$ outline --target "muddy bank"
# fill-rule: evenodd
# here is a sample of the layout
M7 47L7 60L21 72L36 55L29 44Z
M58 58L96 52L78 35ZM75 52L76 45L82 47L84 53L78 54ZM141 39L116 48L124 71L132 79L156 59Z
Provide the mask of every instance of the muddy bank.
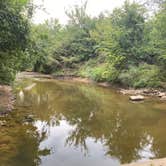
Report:
M0 114L5 114L11 111L13 108L14 101L14 97L12 93L12 88L9 86L4 85L0 85Z
M143 162L134 163L121 165L122 166L166 166L166 158L161 158L163 159L155 159Z

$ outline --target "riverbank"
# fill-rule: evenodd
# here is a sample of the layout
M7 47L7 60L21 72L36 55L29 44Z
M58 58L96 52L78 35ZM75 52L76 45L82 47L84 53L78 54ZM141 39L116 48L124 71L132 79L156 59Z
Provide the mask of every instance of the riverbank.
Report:
M68 76L63 75L59 76L55 76L47 74L38 73L34 72L22 72L17 75L17 79L26 78L39 78L54 79L68 81L74 82L78 82L90 84L95 84L102 87L111 88L111 87L117 89L117 92L122 94L125 95L141 95L147 97L157 97L159 100L166 101L166 90L162 89L146 88L139 89L127 88L120 88L122 87L115 85L110 84L112 83L104 82L96 82L90 79L86 78L84 78L72 75L66 75Z
M118 92L124 95L135 95L133 96L141 95L146 97L144 98L149 97L156 97L161 100L166 101L166 90L162 89L146 88L137 89L131 88L121 88L120 86L111 84L112 83L104 82L96 82L90 79L86 78L71 76L53 76L54 79L56 79L70 81L75 82L90 83L90 84L92 83L102 87L111 88L117 89L117 93Z
M140 95L145 96L145 99L151 97L155 97L157 101L158 100L166 101L166 91L162 89L154 89L150 88L136 89L128 88L130 89L124 88L122 88L118 86L113 85L107 82L96 82L87 78L78 77L74 76L55 76L47 74L38 73L34 72L22 72L17 74L16 79L30 78L34 78L53 79L62 80L67 81L84 83L89 84L94 84L103 87L108 88L112 88L116 89L118 93L120 93L124 95L132 96L133 95L135 96ZM4 114L9 112L13 109L14 97L12 93L12 87L4 85L0 85L0 114Z
M12 88L10 86L4 85L0 85L0 114L5 114L9 112L13 109L14 97L12 93Z
M157 97L161 100L166 101L166 90L162 89L146 88L139 89L129 88L121 88L120 86L116 85L112 85L111 83L105 82L96 82L87 78L78 77L72 76L59 76L57 77L53 77L54 79L70 81L75 82L79 82L91 84L92 83L102 87L111 88L111 87L117 89L117 93L118 92L124 95L141 95L147 97Z

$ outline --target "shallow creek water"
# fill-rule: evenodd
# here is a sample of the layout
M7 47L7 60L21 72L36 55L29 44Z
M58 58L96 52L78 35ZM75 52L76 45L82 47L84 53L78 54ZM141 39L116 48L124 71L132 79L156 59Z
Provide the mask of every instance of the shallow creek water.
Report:
M0 120L8 123L0 127L0 166L62 166L117 166L123 163L127 163L135 161L144 160L151 158L159 158L166 157L166 103L152 98L140 103L133 103L128 100L128 96L124 96L118 93L114 89L104 88L93 85L63 81L38 79L27 79L23 80L18 80L15 84L16 102L14 111L7 116L1 116ZM25 88L33 83L33 85L30 90Z

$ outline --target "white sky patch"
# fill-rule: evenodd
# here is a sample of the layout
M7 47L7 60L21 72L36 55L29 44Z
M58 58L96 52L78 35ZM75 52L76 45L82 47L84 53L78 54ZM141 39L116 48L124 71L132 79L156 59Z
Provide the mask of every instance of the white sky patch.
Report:
M34 4L37 5L41 5L45 8L46 12L45 12L41 10L36 10L35 14L34 15L33 22L37 24L39 23L43 23L46 20L51 18L55 18L59 19L60 23L64 24L67 23L67 17L65 14L65 9L70 9L70 7L76 4L81 4L82 0L33 0ZM114 8L122 6L125 0L89 0L88 3L87 9L87 13L92 16L97 16L102 12L107 11L111 12Z

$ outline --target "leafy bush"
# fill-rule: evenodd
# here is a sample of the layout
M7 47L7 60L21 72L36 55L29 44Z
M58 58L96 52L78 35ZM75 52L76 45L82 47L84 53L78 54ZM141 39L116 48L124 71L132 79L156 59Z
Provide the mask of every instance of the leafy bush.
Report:
M101 65L101 66L93 68L92 70L91 68L90 75L90 76L93 80L98 81L105 81L106 78L105 78L104 74L106 70L106 66L105 65Z
M93 80L97 81L102 82L102 81L115 82L115 81L118 77L119 73L118 70L115 69L115 67L111 66L107 63L104 63L97 66L98 67L93 67L89 66L83 67L79 73L80 76L85 77L91 78Z
M29 22L29 18L28 13L24 12L26 8L28 12L29 7L27 7L28 0L21 0L15 1L7 0L5 1L0 1L0 30L0 84L10 84L14 79L17 71L21 69L21 64L26 56L23 52L25 51L29 42L29 33L30 29Z
M138 65L140 66L130 66L128 70L124 70L119 76L119 80L123 85L136 88L151 87L160 87L161 85L161 78L159 77L159 73L160 71L158 67L154 65L142 64Z
M99 56L96 58L90 60L84 65L83 66L79 72L80 77L81 76L90 78L96 81L101 81L116 82L120 72L122 69L124 65L124 62L125 58L121 56L110 55L106 57L100 56Z
M165 69L166 69L166 54L164 55L159 56L158 60L161 65L162 68Z
M18 72L21 67L19 66L21 66L23 61L23 57L27 55L24 55L23 51L17 50L18 51L2 52L0 50L0 84L9 84L13 82L11 81L14 81L16 73Z
M16 71L15 70L7 66L3 66L3 68L1 65L0 70L0 84L10 84L13 80L14 82Z

